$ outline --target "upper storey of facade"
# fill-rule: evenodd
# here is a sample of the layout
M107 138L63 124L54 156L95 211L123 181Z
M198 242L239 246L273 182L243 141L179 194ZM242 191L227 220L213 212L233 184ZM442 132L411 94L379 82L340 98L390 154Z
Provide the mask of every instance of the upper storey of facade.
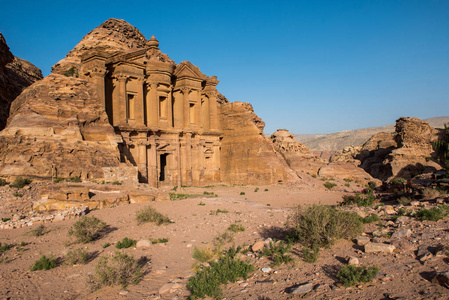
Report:
M84 54L81 59L81 77L96 84L110 122L115 128L121 131L142 131L187 132L211 135L220 135L218 119L217 94L216 86L219 82L215 76L209 77L201 73L199 68L187 61L182 62L177 65L165 54L159 50L159 43L153 36L147 43L148 47L132 52L118 52L110 54L104 52L92 51Z

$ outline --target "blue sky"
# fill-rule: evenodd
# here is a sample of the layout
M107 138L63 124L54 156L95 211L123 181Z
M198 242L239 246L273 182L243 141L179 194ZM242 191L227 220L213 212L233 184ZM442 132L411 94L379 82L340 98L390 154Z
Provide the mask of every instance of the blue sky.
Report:
M400 116L426 118L449 115L449 0L380 0L238 1L81 1L2 1L0 12L0 29L14 54L31 62L43 70L44 75L48 74L52 65L61 59L90 31L111 17L125 20L139 29L148 39L154 34L160 43L160 49L178 63L186 59L198 66L205 75L217 75L220 82L217 89L231 101L250 102L259 116L266 122L265 133L271 133L280 128L285 128L294 133L325 133L391 124Z

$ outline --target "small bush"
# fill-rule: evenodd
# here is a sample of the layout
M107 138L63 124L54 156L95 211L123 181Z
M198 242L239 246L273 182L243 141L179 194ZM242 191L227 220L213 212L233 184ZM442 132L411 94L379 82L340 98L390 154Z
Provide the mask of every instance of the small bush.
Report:
M378 272L380 270L376 266L364 267L366 266L359 267L352 265L344 265L341 269L337 274L337 277L344 286L347 287L355 285L358 283L362 282L364 283L371 282Z
M359 207L364 206L362 207L367 207L372 206L375 200L375 195L373 190L368 188L354 195L345 195L342 197L343 201L338 204L343 205L350 205L355 204Z
M398 185L403 185L407 184L407 180L403 178L399 177L397 177L393 179L390 182L390 183Z
M70 182L78 183L82 181L80 177L78 176L75 176L68 178L67 181Z
M240 192L240 195L245 195L245 192Z
M142 268L132 256L118 252L117 252L111 257L101 257L96 266L94 275L90 276L89 280L95 290L105 286L121 285L124 289L130 284L136 284L140 281L143 274Z
M425 200L429 200L434 199L440 196L440 192L438 190L430 188L424 188L422 192L423 198Z
M441 206L431 208L431 209L422 208L417 212L416 212L414 216L422 220L427 220L436 221L440 220L444 218L448 215L448 211L449 207L445 205L439 205Z
M330 206L318 205L314 205L305 209L298 207L289 220L292 227L289 236L289 238L295 241L298 241L312 247L316 245L320 247L328 247L332 245L335 240L345 238L350 239L361 233L363 225L358 215L352 212L345 212Z
M16 191L16 192L13 193L13 196L17 197L21 197L24 195L20 193Z
M293 260L292 256L288 254L290 251L292 246L291 243L285 244L285 242L281 240L282 241L278 241L274 240L269 243L268 247L263 247L260 256L265 256L269 257L272 262L273 262L272 265L275 266L292 262Z
M111 245L109 242L104 244L102 246L103 250L104 249L110 246Z
M312 248L307 247L303 247L302 252L304 261L309 263L313 263L317 261L320 249L319 248L315 243L312 247Z
M76 68L74 67L72 67L67 70L67 71L63 73L64 76L69 77L78 77L78 72Z
M46 226L42 224L37 227L29 232L30 235L37 237L42 236L48 232Z
M225 284L228 282L234 282L241 278L247 279L249 273L253 271L254 267L248 263L240 260L235 257L238 252L242 249L239 247L235 249L231 248L216 262L210 262L210 266L198 272L195 276L190 278L187 284L187 288L191 291L190 299L203 298L207 296L214 298L220 298L222 294L220 287L220 284Z
M254 191L254 192L258 192L259 188L257 186Z
M234 223L229 226L227 230L237 233L235 232L241 232L245 231L245 230L244 226L240 224L236 224Z
M120 181L114 181L113 180L112 185L122 185L122 182Z
M74 236L77 242L82 243L87 243L93 241L97 239L101 236L102 230L106 227L106 223L92 216L92 217L83 216L78 221L74 223L73 227L69 230L68 235L70 236Z
M210 215L217 215L221 213L229 213L229 212L228 210L224 210L219 209L215 210L216 211L212 210L210 211Z
M270 191L267 189L263 190L266 191Z
M208 246L200 248L196 247L195 246L193 253L192 258L202 263L207 262L216 257L217 257L217 255L216 251L209 246Z
M10 218L1 218L1 221L4 222L10 221Z
M408 205L413 201L412 199L408 197L403 196L399 198L396 201L400 204L404 205Z
M154 223L159 226L163 224L171 223L171 222L168 216L162 214L157 211L152 207L148 205L148 206L145 207L136 212L136 219L139 225L140 224L150 222Z
M347 178L342 179L348 183L353 181L353 179Z
M217 245L222 245L226 243L232 242L234 240L234 236L233 232L227 230L222 234L217 235L214 239L214 243Z
M150 238L150 242L151 240L152 244L156 244L167 243L168 241L168 239L166 238L160 238L156 239Z
M55 181L52 182L57 183L64 181L64 178L60 177L57 178L53 180Z
M315 174L310 175L314 178L317 178L317 175Z
M134 240L127 237L126 237L121 240L123 241L118 241L115 246L117 249L121 249L128 248L132 247L136 245L137 241Z
M27 178L23 178L19 177L15 179L11 185L10 183L10 187L15 188L22 188L27 185L31 183L31 180Z
M328 188L326 189L331 189L337 185L337 184L329 182L328 180L325 184L324 182L324 187Z
M2 253L8 250L13 246L9 244L3 244L3 246L0 242L0 253Z
M202 195L195 194L191 194L173 193L169 193L170 199L172 201L187 199L188 198L201 196Z
M365 224L367 224L379 221L381 220L378 216L377 214L372 214L368 216L367 216L361 220Z
M89 255L88 254L87 249L82 248L79 248L68 251L65 257L64 258L64 264L74 266L72 265L82 264L86 264L88 260Z
M202 202L198 203L198 206L205 206L206 204L205 203L201 201Z
M5 179L1 178L0 179L0 186L4 186L8 184L9 184Z
M53 257L47 257L44 255L39 259L30 267L31 271L42 270L48 270L56 267L57 265L56 259Z

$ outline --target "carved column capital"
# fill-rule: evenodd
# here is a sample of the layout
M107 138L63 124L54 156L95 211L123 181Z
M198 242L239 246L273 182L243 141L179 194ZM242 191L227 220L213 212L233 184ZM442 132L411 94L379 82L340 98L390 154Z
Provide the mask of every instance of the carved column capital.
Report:
M129 77L128 75L122 74L118 74L114 77L120 82L126 82Z
M180 89L183 94L185 95L189 93L192 89L188 87L184 87Z

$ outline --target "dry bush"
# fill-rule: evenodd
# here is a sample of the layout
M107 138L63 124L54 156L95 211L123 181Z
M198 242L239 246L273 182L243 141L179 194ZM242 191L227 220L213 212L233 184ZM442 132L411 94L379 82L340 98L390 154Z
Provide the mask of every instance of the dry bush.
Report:
M440 192L438 190L430 188L424 188L422 192L423 196L423 199L426 200L434 199L440 196Z
M149 205L145 207L136 212L136 219L139 225L140 224L148 222L156 223L157 226L164 224L171 223L171 222L168 216L162 214L157 211L152 207Z
M74 266L72 265L82 264L86 264L88 260L89 256L86 248L78 248L68 251L64 258L64 264L67 265Z
M102 230L107 226L106 223L93 216L92 217L82 216L78 221L74 223L73 227L69 230L68 235L70 236L74 236L79 243L87 243L93 241L97 239L101 236Z

